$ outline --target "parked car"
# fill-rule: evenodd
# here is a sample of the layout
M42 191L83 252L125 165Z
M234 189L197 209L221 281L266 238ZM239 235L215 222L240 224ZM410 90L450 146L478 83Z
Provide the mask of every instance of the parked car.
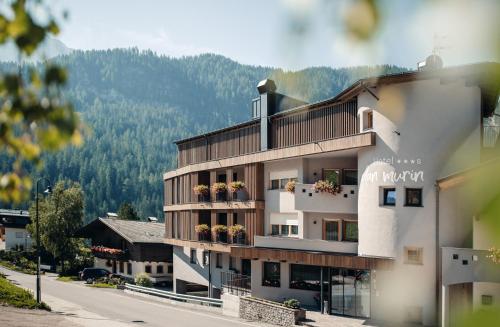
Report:
M109 277L112 275L111 272L105 269L101 268L86 268L78 274L80 275L79 276L80 280L89 281L104 277Z

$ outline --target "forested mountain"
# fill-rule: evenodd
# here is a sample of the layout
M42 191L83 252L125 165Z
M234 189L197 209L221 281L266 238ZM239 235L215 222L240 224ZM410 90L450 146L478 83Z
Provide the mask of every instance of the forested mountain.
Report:
M73 102L89 130L84 145L79 148L69 148L61 152L45 156L45 166L39 174L48 176L51 180L68 179L80 182L85 192L86 219L90 220L109 211L116 211L122 202L132 202L141 217L154 216L162 218L162 204L163 192L162 173L175 167L176 150L173 141L202 132L226 126L249 119L251 99L257 96L256 85L260 80L270 77L275 80L279 91L312 102L332 97L359 78L384 73L401 72L402 68L391 66L346 68L347 69L312 68L296 72L285 72L279 69L243 65L222 56L209 54L192 57L174 58L159 56L152 52L141 52L135 49L123 50L116 49L105 51L75 51L55 59L67 67L71 78L66 94Z

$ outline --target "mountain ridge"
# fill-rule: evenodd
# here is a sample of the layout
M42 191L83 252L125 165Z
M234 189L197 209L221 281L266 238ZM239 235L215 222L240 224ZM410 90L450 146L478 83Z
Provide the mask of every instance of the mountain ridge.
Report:
M269 67L243 65L221 55L207 54L177 58L156 55L153 51L140 51L136 49L84 50L79 50L51 59L67 67L69 74L69 81L65 94L72 102L91 132L86 138L83 146L79 148L68 148L58 153L44 155L45 165L38 174L47 176L53 181L64 179L78 181L85 191L85 212L87 221L111 211L116 211L122 202L132 202L142 217L155 216L162 218L163 173L176 167L176 149L174 141L249 120L251 112L251 100L259 95L255 87L261 79L270 78L275 80L279 92L311 102L323 100L334 96L359 78L381 74L406 71L405 68L393 66L369 66L338 69L314 67L295 72ZM7 69L8 64L0 64L1 69Z

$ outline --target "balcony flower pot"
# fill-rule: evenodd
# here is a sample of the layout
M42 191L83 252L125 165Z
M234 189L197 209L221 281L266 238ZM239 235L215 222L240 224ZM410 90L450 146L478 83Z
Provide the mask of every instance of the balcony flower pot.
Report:
M341 192L341 186L336 184L334 184L328 181L323 180L319 180L313 184L312 189L314 191L317 193L329 193L333 195L335 195Z
M289 181L285 186L286 191L290 193L295 193L296 181Z
M238 244L244 244L245 242L245 230L244 226L237 224L229 227L229 231L232 236L233 240L233 243Z
M214 183L211 188L213 193L217 194L216 195L216 200L219 201L226 201L226 198L227 186L225 183L221 182L216 182L218 183Z
M227 243L227 226L223 225L216 225L212 227L212 232L215 234L216 238L216 242Z
M206 224L195 225L195 230L198 235L199 242L200 241L210 241L210 229L208 225Z
M241 181L234 181L230 183L228 187L230 192L233 193L233 199L236 200L243 200L243 193L242 193L245 187L245 184Z
M193 190L194 194L198 196L198 201L201 202L205 202L209 201L209 187L206 185L200 184L195 186L194 185Z

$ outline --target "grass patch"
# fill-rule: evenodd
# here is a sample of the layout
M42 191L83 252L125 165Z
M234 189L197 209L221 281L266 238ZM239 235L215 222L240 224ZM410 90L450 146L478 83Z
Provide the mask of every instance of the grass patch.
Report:
M11 306L19 308L32 309L42 309L50 311L50 307L43 302L39 305L34 298L32 293L29 291L14 285L10 282L2 275L0 275L0 305L6 305Z
M68 282L77 281L80 279L76 276L58 276L56 280L64 282Z
M96 283L95 284L91 284L87 285L90 287L99 288L116 288L116 285L109 284L105 283Z
M2 260L0 260L0 266L2 266L8 269L19 272L27 274L35 275L36 274L36 270L28 269L20 267L19 267L8 261Z

